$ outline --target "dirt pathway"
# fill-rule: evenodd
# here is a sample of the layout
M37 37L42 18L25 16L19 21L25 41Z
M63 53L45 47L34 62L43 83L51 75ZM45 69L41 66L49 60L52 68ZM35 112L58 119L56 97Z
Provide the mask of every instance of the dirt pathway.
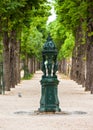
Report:
M60 75L58 75L58 78L60 81L58 88L58 95L60 103L60 107L62 111L62 113L52 114L46 114L48 115L42 114L34 114L34 111L37 111L39 107L41 88L40 81L42 73L38 71L31 80L28 80L22 81L20 85L16 86L17 87L4 95L0 95L0 130L93 130L93 95L92 95L88 92L84 92L84 88L83 88L79 85L77 85L74 81L63 79L62 80ZM21 94L21 98L20 96Z

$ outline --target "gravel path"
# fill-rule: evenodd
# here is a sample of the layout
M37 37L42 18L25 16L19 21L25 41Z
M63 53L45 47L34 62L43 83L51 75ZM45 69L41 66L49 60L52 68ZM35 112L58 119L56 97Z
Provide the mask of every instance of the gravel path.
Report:
M58 78L60 81L58 88L58 95L60 103L60 107L62 111L61 113L51 114L52 113L46 114L38 114L37 112L33 112L38 110L40 103L39 105L41 94L40 96L41 90L41 86L39 81L40 81L42 73L39 71L38 71L31 80L26 80L21 82L15 89L10 89L12 90L4 95L0 95L0 130L93 130L93 95L92 95L88 92L84 92L84 88L83 88L79 85L77 85L74 81L67 79L62 79L60 74L59 76L58 74ZM20 96L21 94L21 98Z

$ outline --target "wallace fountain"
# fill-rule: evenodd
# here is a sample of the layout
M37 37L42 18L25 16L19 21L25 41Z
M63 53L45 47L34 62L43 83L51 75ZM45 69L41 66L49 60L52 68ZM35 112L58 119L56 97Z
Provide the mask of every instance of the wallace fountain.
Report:
M58 87L59 81L57 78L57 77L56 73L58 69L57 58L57 50L55 45L50 35L49 35L43 47L42 54L42 68L43 74L42 78L40 82L41 82L41 94L40 105L39 112L59 112L62 110L59 107L58 91Z

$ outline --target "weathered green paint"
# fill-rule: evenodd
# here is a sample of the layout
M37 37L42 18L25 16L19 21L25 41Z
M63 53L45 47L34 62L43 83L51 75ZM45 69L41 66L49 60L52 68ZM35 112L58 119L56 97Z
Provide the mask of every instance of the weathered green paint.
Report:
M57 50L54 43L53 42L51 37L49 35L46 42L47 43L45 43L43 48L42 55L43 60L42 63L42 68L43 74L42 78L40 82L41 82L42 90L41 95L40 106L39 111L42 112L52 112L61 111L59 107L58 93L57 90L58 88L57 87L59 82L57 78L56 71L58 70L57 59Z

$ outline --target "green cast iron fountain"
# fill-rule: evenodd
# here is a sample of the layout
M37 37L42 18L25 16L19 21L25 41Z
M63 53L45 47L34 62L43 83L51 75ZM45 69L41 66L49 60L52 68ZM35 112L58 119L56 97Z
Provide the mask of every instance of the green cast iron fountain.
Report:
M53 42L51 37L49 36L51 35L49 35L46 42L45 43L43 47L42 56L43 60L42 61L42 67L43 75L41 81L40 80L42 88L40 89L42 90L41 95L40 106L39 111L42 112L59 112L62 110L59 107L58 93L58 89L57 87L59 83L59 81L58 81L56 73L58 69L57 58L57 50L54 43Z

